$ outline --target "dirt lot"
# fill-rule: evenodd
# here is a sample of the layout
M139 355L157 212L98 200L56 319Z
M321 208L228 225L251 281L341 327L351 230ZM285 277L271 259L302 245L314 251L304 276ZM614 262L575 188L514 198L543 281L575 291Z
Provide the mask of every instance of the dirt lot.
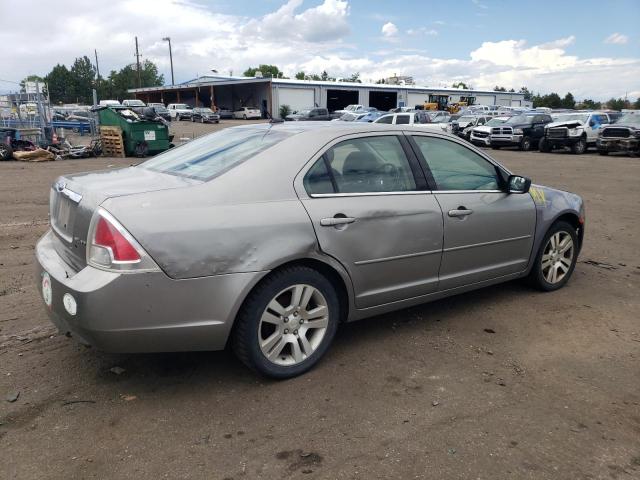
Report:
M307 376L284 382L266 381L245 370L229 352L143 355L112 355L98 352L56 335L44 312L33 277L33 247L47 227L48 186L58 174L128 165L132 159L86 159L43 164L0 163L0 459L0 479L73 478L203 479L314 478L325 479L423 478L444 479L640 479L640 288L639 159L612 156L526 153L501 150L495 156L516 172L531 176L537 182L582 194L587 202L587 239L572 281L563 290L545 295L514 282L343 327L326 359ZM179 137L216 127L185 124ZM118 375L109 371L115 365L125 370Z

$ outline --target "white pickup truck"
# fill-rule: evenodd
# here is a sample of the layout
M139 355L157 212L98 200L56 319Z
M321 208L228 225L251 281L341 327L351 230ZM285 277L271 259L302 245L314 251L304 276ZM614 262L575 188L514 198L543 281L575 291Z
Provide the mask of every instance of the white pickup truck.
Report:
M186 104L176 103L172 103L167 106L172 120L179 120L186 119L190 120L192 116L193 111L192 107Z
M611 120L608 114L604 112L591 112L577 113L573 113L559 114L553 118L553 122L546 125L544 135L540 140L539 145L540 152L549 152L557 148L570 147L572 153L578 154L582 154L591 146L596 146L599 131L601 127L609 124Z

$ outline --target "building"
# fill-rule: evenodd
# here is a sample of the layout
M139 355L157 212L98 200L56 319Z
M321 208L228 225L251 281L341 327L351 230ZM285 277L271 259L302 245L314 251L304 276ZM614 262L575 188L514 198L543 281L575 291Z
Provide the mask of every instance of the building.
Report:
M524 95L520 93L457 89L453 88L432 88L414 85L395 85L269 78L231 77L223 76L204 76L178 85L132 89L128 91L144 102L184 103L194 106L212 106L223 107L235 110L242 106L254 106L277 117L281 105L288 105L292 111L315 106L326 107L330 111L340 110L350 104L359 104L385 111L400 106L414 107L430 101L430 95L448 96L448 103L460 102L463 98L474 97L474 104L512 106L525 106Z

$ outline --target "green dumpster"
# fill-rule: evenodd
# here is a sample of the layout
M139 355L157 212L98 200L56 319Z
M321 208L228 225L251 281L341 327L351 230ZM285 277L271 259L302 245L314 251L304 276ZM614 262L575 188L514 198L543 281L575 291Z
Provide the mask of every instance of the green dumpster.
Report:
M153 120L135 112L125 107L107 107L98 110L100 124L106 126L115 126L120 127L122 131L125 154L133 156L145 156L149 154L156 154L164 151L170 148L170 140L168 127L159 120Z

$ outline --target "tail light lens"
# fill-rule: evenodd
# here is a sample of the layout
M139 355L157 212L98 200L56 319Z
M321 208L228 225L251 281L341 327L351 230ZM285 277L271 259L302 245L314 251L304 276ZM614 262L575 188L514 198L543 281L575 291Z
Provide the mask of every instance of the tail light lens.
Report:
M113 271L128 272L159 271L159 268L151 258L125 228L106 210L99 208L94 215L89 231L87 246L87 263L97 268Z

